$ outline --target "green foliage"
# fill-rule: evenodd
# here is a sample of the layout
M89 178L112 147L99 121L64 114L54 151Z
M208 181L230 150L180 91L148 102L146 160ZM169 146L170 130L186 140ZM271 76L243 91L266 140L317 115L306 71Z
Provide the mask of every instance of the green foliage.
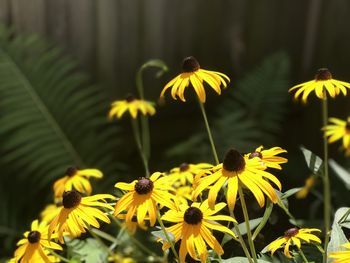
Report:
M277 53L267 58L259 67L255 69L242 79L236 83L232 82L228 88L230 93L226 98L222 98L223 103L216 105L216 114L209 121L213 130L213 134L218 152L221 157L229 147L234 147L242 152L251 151L253 147L263 144L269 145L276 143L277 135L281 130L283 119L286 113L286 104L288 97L288 82L289 60L286 54L282 53ZM202 132L193 136L169 150L168 155L172 157L182 155L186 153L194 159L201 161L209 159L210 153L206 134Z
M107 262L108 252L105 247L100 244L96 239L92 238L88 238L84 240L75 239L68 242L67 243L68 252L69 252L71 258L72 258L77 261L75 262L96 263L102 263Z
M4 244L0 244L1 248L7 248L14 237L18 238L18 231L28 227L30 221L37 217L38 208L43 205L43 200L52 201L48 193L54 180L64 175L65 169L72 164L82 168L91 167L101 169L107 177L119 173L121 167L115 154L118 142L117 129L107 123L106 113L109 102L99 88L89 84L89 78L77 70L77 65L70 59L63 56L61 51L36 36L17 36L1 25L0 31L0 162L2 169L0 180L0 206L1 210L0 221L0 236L7 236Z

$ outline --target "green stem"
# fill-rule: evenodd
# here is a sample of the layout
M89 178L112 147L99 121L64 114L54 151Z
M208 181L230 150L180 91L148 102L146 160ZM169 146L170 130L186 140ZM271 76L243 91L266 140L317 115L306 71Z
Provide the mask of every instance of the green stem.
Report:
M88 230L91 235L92 236L96 239L101 246L107 251L110 256L114 256L114 254L102 240L99 236L99 235L95 233L91 227L89 227Z
M234 229L238 236L239 241L243 250L245 255L247 258L249 262L249 263L253 263L253 261L247 247L245 242L239 230L238 225L234 223ZM233 210L232 212L230 208L230 216L233 218L235 218L233 212Z
M327 137L323 135L324 161L324 181L323 179L324 187L324 221L325 235L325 239L324 250L325 252L323 256L323 263L327 262L327 248L329 240L330 223L331 211L330 212L331 207L330 186L329 174L328 163L328 146ZM322 100L322 113L323 126L324 128L327 124L328 120L328 113L327 96L325 90L324 92L324 97Z
M301 257L303 260L303 262L308 263L308 261L305 255L301 249L299 247L298 249L299 253Z
M91 229L92 233L93 232L100 237L106 240L111 242L112 243L116 242L117 240L118 242L117 238L115 238L112 236L98 229Z
M141 142L141 138L139 125L136 119L131 118L131 122L134 136L136 144L140 154L145 169L146 177L149 177L149 172L148 161L146 156L143 150L142 144Z
M131 234L127 231L127 232L129 235L129 237L135 245L136 245L145 252L152 256L158 260L161 258L155 253L149 249L145 246ZM122 229L124 226L112 215L110 215L110 217L114 223Z
M216 164L219 164L219 161L216 149L212 135L210 127L208 121L206 113L204 106L204 104L198 99L198 101L205 124L209 139L212 151L214 158Z
M157 211L157 218L162 230L163 231L165 236L168 243L170 244L171 248L172 251L178 261L179 262L180 262L179 257L176 251L173 243L169 236L161 219L161 217L159 211Z
M52 255L53 255L59 258L61 261L66 262L70 262L70 260L60 255L53 250L52 249L48 249Z
M246 204L245 202L244 193L243 193L241 185L239 185L238 188L239 195L243 213L246 227L247 231L248 241L251 253L253 257L254 262L257 263L257 257L253 239L252 240L252 235L249 222L249 218Z

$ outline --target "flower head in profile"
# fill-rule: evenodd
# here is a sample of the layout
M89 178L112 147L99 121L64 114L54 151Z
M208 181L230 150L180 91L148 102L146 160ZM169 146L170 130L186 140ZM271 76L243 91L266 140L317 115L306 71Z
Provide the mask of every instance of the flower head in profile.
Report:
M311 175L305 180L305 184L301 189L301 190L296 193L296 198L298 199L302 199L306 198L310 191L314 186L316 183L317 176L313 175Z
M150 116L154 115L156 111L152 103L148 101L137 99L132 95L128 95L125 100L120 100L116 101L111 104L111 108L108 115L109 119L113 119L114 117L120 119L126 112L130 112L129 113L133 119L136 119L139 111L142 115L150 115Z
M192 184L195 176L200 173L204 173L206 172L213 167L213 165L206 163L191 164L187 163L183 163L178 167L174 167L176 168L171 169L170 173L168 176L172 177L174 181L179 181L180 185L184 186L188 183Z
M307 99L310 93L314 91L317 97L321 99L324 99L327 93L330 97L334 98L341 93L346 96L347 92L347 89L350 89L350 83L345 82L333 79L330 71L326 68L320 68L315 75L315 79L304 83L299 84L291 88L289 91L296 91L294 97L296 100L301 96L302 101L305 103L307 102Z
M99 179L103 177L102 172L96 169L86 169L80 170L75 167L70 167L65 171L65 176L55 181L53 188L54 188L54 193L55 197L60 199L65 191L76 190L80 192L85 194L90 195L92 191L92 188L88 178L93 177Z
M14 262L57 262L57 258L50 254L47 249L54 250L62 250L61 246L50 240L48 236L48 226L45 221L39 222L38 220L34 220L31 225L31 230L24 233L24 238L18 241L17 246L19 246L16 250L14 256ZM52 238L56 238L53 235Z
M242 185L251 191L261 207L265 205L265 194L273 203L277 203L278 197L275 190L272 186L269 181L273 182L277 186L280 191L281 189L281 183L275 176L264 170L267 168L261 162L260 158L254 158L244 157L237 151L231 148L227 153L222 164L217 165L212 169L213 173L207 176L200 178L196 183L196 187L193 194L195 199L203 190L210 188L208 198L210 208L213 208L220 190L223 186L227 184L226 198L230 211L234 208L236 202L239 185Z
M110 224L110 220L106 214L101 209L113 210L112 206L106 203L105 199L115 200L114 196L107 194L101 194L85 197L83 197L77 190L67 191L63 193L62 202L63 205L58 214L51 222L49 226L49 234L57 233L59 239L63 244L63 236L68 235L74 237L78 237L83 233L91 226L97 228L101 227L97 219Z
M150 178L142 177L130 183L122 183L120 182L115 185L116 188L127 191L118 201L116 204L114 214L116 217L124 211L126 211L126 224L128 225L134 223L132 222L135 215L140 226L144 224L144 221L147 215L151 226L154 226L157 216L157 205L160 204L170 208L175 208L174 200L174 196L167 191L174 190L169 183L169 179L159 172L157 172L152 174Z
M343 263L350 262L350 243L347 243L340 246L347 250L345 250L333 252L329 254L329 257L334 259L335 260L331 262L334 263Z
M184 59L182 66L182 70L183 72L166 84L162 91L160 96L163 97L166 91L171 87L171 96L176 100L178 96L184 103L185 101L184 93L186 88L191 84L197 95L200 101L203 103L206 101L206 94L203 83L206 82L217 94L221 95L221 83L225 88L227 85L226 81L229 82L230 80L225 74L218 72L201 69L201 68L198 62L194 57L191 56Z
M325 136L328 137L328 143L332 143L338 140L342 140L342 147L345 151L345 156L350 156L350 117L348 117L346 121L340 119L334 118L329 118L329 120L330 124L324 127L323 129L325 133Z
M285 232L284 236L277 239L268 245L267 250L271 252L272 256L274 254L277 249L285 247L284 248L284 255L288 257L288 258L292 258L291 254L290 253L290 246L294 245L298 247L300 249L301 245L301 242L304 242L309 243L314 242L320 244L321 242L320 238L310 232L322 232L318 229L312 228L300 228L302 229L295 228L291 228Z
M180 250L179 252L180 262L186 262L186 255L189 254L194 259L205 263L208 255L207 245L213 249L218 255L222 255L224 252L220 244L213 235L211 230L216 230L230 235L235 237L234 233L226 227L216 222L217 221L227 221L237 223L234 218L224 215L215 215L227 205L224 203L219 203L214 206L214 209L210 209L208 205L208 201L204 201L203 203L194 203L190 206L183 204L177 210L172 209L168 211L162 216L162 220L171 222L176 224L166 228L167 232L173 233L175 243L181 239ZM164 241L163 250L169 249L170 244Z
M289 161L285 158L277 155L288 152L280 147L273 147L269 149L264 149L262 145L253 152L246 155L249 159L256 158L260 158L264 165L267 167L273 168L281 170L283 168L279 165L287 162Z

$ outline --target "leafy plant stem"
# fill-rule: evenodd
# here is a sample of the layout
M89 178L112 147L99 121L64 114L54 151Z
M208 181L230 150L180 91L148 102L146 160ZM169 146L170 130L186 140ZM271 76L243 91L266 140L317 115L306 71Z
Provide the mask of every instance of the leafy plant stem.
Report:
M305 255L301 249L299 247L298 249L299 253L301 257L303 260L303 262L308 263L308 261Z
M52 255L53 255L57 257L63 262L72 262L70 260L60 255L53 250L49 249L48 249Z
M198 101L201 112L203 116L204 121L208 135L208 136L210 143L212 151L214 158L216 164L219 164L219 161L216 149L212 135L210 127L208 121L206 113L204 106L205 105L201 102L200 101L198 97Z
M140 154L145 169L146 177L149 177L149 172L148 161L143 148L142 146L141 139L140 128L137 119L135 119L131 118L131 120L132 128L136 144Z
M114 254L102 240L98 234L94 232L92 228L90 227L89 226L88 230L92 237L94 237L98 242L101 246L102 247L107 251L110 256L114 256Z
M161 262L160 257L152 251L145 246L131 234L127 231L132 242L145 252L157 259ZM114 223L120 227L122 230L123 226L113 215L110 215L110 217Z
M159 210L157 212L157 219L165 236L168 243L170 244L172 252L174 253L174 255L178 261L179 262L180 262L179 257L175 249L173 241L171 240L166 230L160 215Z
M250 263L253 263L252 259L245 242L239 230L238 226L239 225L234 223L234 229L238 236L239 242L240 243L245 255ZM235 218L232 210L230 210L230 216L233 218Z
M254 262L257 263L257 257L253 239L252 240L252 235L249 223L249 218L246 204L243 191L241 185L238 186L238 191L242 208L242 210L244 217L246 227L247 231L248 241L250 249Z
M329 177L328 160L328 146L327 137L325 136L323 137L324 159L324 176L323 180L324 188L324 221L325 233L324 250L325 252L323 256L323 263L327 262L327 248L329 240L330 222L331 213L330 209L331 205L330 192L330 181ZM327 126L328 116L328 111L327 96L325 90L323 94L324 95L322 101L322 113L323 127Z

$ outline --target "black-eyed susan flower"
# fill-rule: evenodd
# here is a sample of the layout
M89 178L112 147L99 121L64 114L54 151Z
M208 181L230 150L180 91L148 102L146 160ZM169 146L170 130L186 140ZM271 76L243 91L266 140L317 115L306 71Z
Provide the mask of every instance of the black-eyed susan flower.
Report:
M190 186L180 186L176 188L175 189L175 201L178 205L182 204L186 204L189 202L187 201L192 201L192 196L193 188Z
M347 250L345 250L333 252L329 254L329 257L334 259L335 260L331 262L334 263L345 263L350 262L350 243L347 243L340 246Z
M181 239L179 254L180 262L186 262L186 255L189 254L194 259L205 263L208 255L207 249L207 245L213 249L218 255L222 255L224 252L220 244L214 236L211 230L216 230L230 235L235 237L234 233L226 227L216 222L217 221L227 221L237 223L232 217L224 215L215 215L227 205L224 203L219 203L214 206L214 209L209 209L208 202L207 200L202 203L194 203L190 206L183 204L177 209L172 209L168 211L162 216L162 220L171 222L176 224L166 228L167 232L173 233L175 243ZM170 244L164 240L163 250L169 249Z
M99 179L103 177L102 172L96 169L86 169L80 170L75 167L70 167L65 171L65 176L55 181L54 186L53 185L55 198L61 198L63 193L66 191L74 190L74 189L80 192L85 194L90 195L92 191L92 188L88 178L93 177Z
M281 170L283 168L279 165L285 163L289 160L285 158L277 155L288 152L280 147L273 147L269 149L264 149L263 146L259 146L254 152L247 154L248 158L256 158L254 157L260 158L265 166Z
M101 227L97 219L110 224L110 220L104 212L100 210L102 208L110 210L114 210L112 206L105 202L105 199L110 199L115 200L114 196L107 194L101 194L85 197L84 197L76 190L71 191L67 191L63 193L62 202L63 205L59 213L51 222L49 226L49 234L56 233L58 235L60 242L63 242L63 236L67 234L73 237L78 237L80 234L85 232L91 226L97 228Z
M129 113L133 119L136 119L139 112L144 115L150 115L150 116L154 115L156 111L155 108L151 102L143 100L137 99L132 95L128 95L126 99L113 102L111 105L111 108L108 115L109 119L116 118L120 119L126 112L130 112Z
M325 136L328 137L328 143L332 143L338 140L342 140L342 147L345 151L345 156L350 156L350 117L348 117L346 121L340 119L334 118L329 118L329 123L331 123L323 128L323 129L325 133Z
M309 243L314 242L320 244L321 242L320 238L313 234L311 233L314 232L321 232L321 230L314 228L300 228L302 229L295 228L291 228L285 232L284 236L277 239L268 245L267 250L271 252L272 256L276 250L284 247L284 255L288 257L288 258L292 258L291 254L290 253L290 246L294 245L298 247L300 250L301 246L301 243L304 242Z
M51 251L48 250L44 248L43 251L46 256L44 259L39 253L34 253L30 260L31 261L24 261L22 257L22 260L18 260L18 259L14 257L10 259L7 263L28 263L32 262L39 263L48 263L48 262L52 263L61 262L60 258L59 258L56 256L51 254Z
M212 174L203 177L198 180L197 185L193 193L195 198L203 191L211 186L208 195L208 199L210 207L214 207L220 189L227 183L226 199L230 210L234 208L236 202L239 184L250 190L253 194L261 208L265 203L265 198L264 193L273 203L277 203L278 197L275 190L268 181L272 182L277 186L280 191L281 189L281 183L275 176L265 171L266 167L262 163L259 158L254 158L244 157L237 151L231 148L227 153L222 164L215 166Z
M14 256L14 262L21 262L25 263L34 262L57 262L57 258L56 258L48 253L50 252L46 249L57 250L62 250L62 247L56 243L50 240L48 233L48 226L45 221L39 222L38 220L34 220L31 225L31 231L24 232L24 238L18 241L17 246L19 246L16 250ZM55 238L54 234L51 238Z
M182 163L179 167L174 167L176 168L171 169L170 173L168 176L172 177L175 181L179 181L182 186L183 184L183 186L187 184L187 182L191 184L193 183L193 179L197 174L206 172L213 167L213 165L206 163L190 164L186 163Z
M58 202L54 204L51 204L47 205L43 211L41 212L40 216L42 221L47 221L45 222L50 223L59 213L62 207L62 202Z
M315 79L304 83L299 84L291 88L289 91L296 91L294 98L297 99L301 96L303 102L306 103L309 95L312 91L315 91L316 96L322 100L326 95L328 93L330 97L334 98L341 93L346 96L347 92L347 89L350 89L350 83L345 82L333 79L330 71L326 68L320 68L315 75Z
M154 226L157 218L157 209L158 203L169 208L175 208L174 200L174 196L167 191L173 190L172 186L169 183L169 179L159 172L157 172L152 174L150 178L141 177L137 180L135 180L131 183L124 183L120 182L115 185L116 188L127 191L118 201L116 204L114 214L116 217L124 211L126 211L126 224L128 225L133 223L134 216L136 216L139 225L143 225L147 215L151 226Z
M300 191L296 193L296 198L301 199L302 199L306 198L310 191L316 183L317 176L313 175L311 175L305 180L305 184L301 189Z
M142 224L138 224L137 220L137 216L135 215L134 215L131 220L132 221L127 223L129 224L125 224L126 229L132 234L134 234L138 228L141 228L143 230L147 230L147 224L148 218L146 217ZM126 214L120 214L116 217L119 219L125 220L126 218Z
M217 94L221 95L221 83L225 88L227 85L226 81L229 82L230 80L225 74L218 72L201 69L199 63L194 57L191 56L184 59L182 66L183 72L179 75L166 84L162 91L160 96L163 97L166 91L171 87L171 96L176 100L178 96L184 103L185 101L184 93L186 88L191 84L197 95L200 101L203 103L206 101L206 94L203 83L206 82Z

